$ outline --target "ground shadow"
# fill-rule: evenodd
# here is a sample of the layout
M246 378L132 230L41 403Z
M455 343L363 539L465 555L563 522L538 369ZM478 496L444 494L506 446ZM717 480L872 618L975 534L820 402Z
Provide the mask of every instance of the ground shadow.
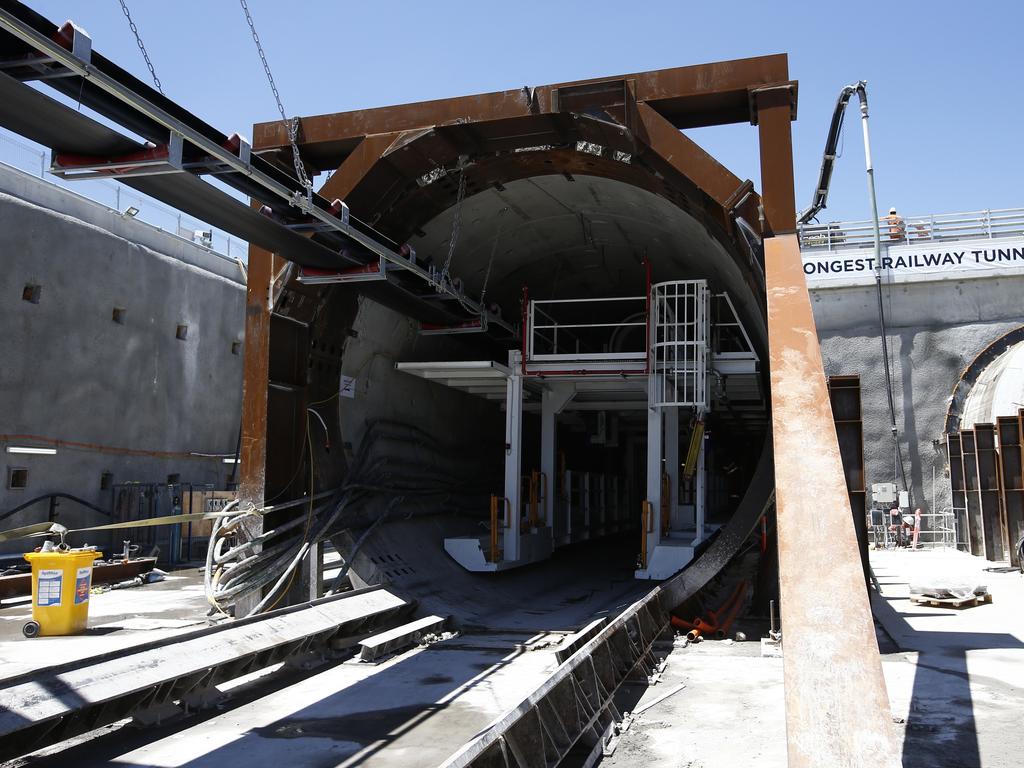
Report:
M967 651L986 649L1022 649L1024 644L1013 635L1005 633L972 633L916 630L906 621L907 617L923 614L900 614L888 602L898 598L885 598L873 592L872 606L876 616L900 651L918 653L908 716L906 721L902 756L903 768L981 768L981 756L978 742L975 703L972 697L967 661Z

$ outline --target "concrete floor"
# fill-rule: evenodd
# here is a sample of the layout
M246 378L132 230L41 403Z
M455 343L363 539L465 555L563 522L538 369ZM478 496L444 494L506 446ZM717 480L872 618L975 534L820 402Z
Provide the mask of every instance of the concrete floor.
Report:
M29 760L33 766L134 764L165 768L215 766L244 762L251 768L274 768L284 760L319 766L433 766L532 691L556 664L552 650L564 637L560 632L509 628L470 632L426 648L413 650L376 665L350 661L313 670L285 669L236 685L222 707L158 726L110 729L108 734ZM943 765L1000 768L1019 765L1024 749L1024 611L1024 577L960 552L872 552L872 564L883 591L874 598L885 677L907 768ZM781 658L761 658L759 642L708 642L672 649L662 680L629 706L635 710L682 683L686 687L641 714L601 765L616 767L658 765L708 768L756 763L761 768L781 768L786 765ZM77 638L21 639L19 628L28 615L28 603L0 608L0 677L101 650L124 647L185 631L204 621L206 607L197 573L181 572L161 583L92 596L90 632ZM958 575L989 584L994 603L958 610L917 606L908 601L909 583L935 575Z
M168 768L246 764L248 768L276 768L283 763L324 766L434 767L539 686L557 665L555 649L573 631L599 616L614 615L653 585L631 579L633 562L606 541L569 548L534 570L458 580L449 590L463 585L461 635L407 652L375 665L353 659L310 669L279 667L220 688L218 707L154 726L138 727L123 722L84 739L49 748L16 763L35 766L132 764ZM193 570L157 584L92 596L89 631L80 637L23 639L19 630L31 612L27 600L0 612L0 677L86 655L114 650L181 632L204 622L207 607L199 574ZM413 595L436 599L439 584L426 581Z
M202 576L196 568L169 573L165 581L127 589L113 590L91 595L89 603L89 626L85 634L68 637L42 637L26 641L20 629L31 617L31 602L29 597L4 601L0 609L0 680L45 666L54 665L84 657L121 649L188 631L206 625L206 617L209 607L203 592Z
M873 551L871 561L882 591L873 601L880 632L883 667L905 768L1017 768L1024 751L1024 578L1021 574L958 551ZM662 682L646 691L637 709L681 683L687 687L641 714L620 741L613 755L600 765L617 768L657 765L703 768L756 764L760 768L785 768L786 760L781 659L761 658L758 643L707 642L673 649ZM960 577L988 585L995 602L959 610L914 605L909 599L909 583L934 577Z

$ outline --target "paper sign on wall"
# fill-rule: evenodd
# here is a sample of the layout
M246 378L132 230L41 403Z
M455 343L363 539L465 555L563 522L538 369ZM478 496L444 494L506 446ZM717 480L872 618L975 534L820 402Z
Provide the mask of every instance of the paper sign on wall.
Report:
M340 396L343 397L353 399L355 395L356 378L342 375L340 381Z

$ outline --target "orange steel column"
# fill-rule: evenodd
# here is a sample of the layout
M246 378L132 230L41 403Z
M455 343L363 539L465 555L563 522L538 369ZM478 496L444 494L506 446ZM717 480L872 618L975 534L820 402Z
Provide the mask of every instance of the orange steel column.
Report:
M788 759L790 768L852 766L895 768L901 765L857 545L818 340L795 229L790 132L790 106L783 89L774 89L757 101L761 144L764 211L773 236L764 240L779 551Z
M270 317L269 301L275 258L269 251L250 244L247 269L247 283L243 370L243 384L238 498L243 506L249 503L260 508L264 501L267 427L267 411ZM236 602L235 615L241 617L247 614L259 601L261 595L251 595ZM262 533L262 521L254 520L246 523L246 532L251 538Z

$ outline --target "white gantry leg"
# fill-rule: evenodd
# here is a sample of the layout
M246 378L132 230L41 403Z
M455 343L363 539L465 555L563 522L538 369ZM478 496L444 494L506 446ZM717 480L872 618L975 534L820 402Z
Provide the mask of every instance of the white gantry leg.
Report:
M647 468L646 501L644 517L646 524L646 559L648 563L661 538L660 523L660 515L662 460L662 434L663 426L662 409L655 407L648 407L647 414ZM641 570L645 570L647 563L641 562Z
M564 521L555 519L558 495L563 489L559 488L557 472L557 416L574 396L576 387L571 383L548 383L542 394L541 423L541 472L543 476L544 494L542 513L542 525L551 527L556 540L568 533Z
M664 419L665 471L668 476L668 498L661 501L668 505L670 527L677 522L679 475L680 464L679 457L679 407L666 407L664 411ZM668 531L662 531L663 536L667 536Z
M706 434L701 441L695 475L695 497L696 537L693 542L694 546L704 539L705 533L705 503L706 499L705 464L705 459L707 440Z
M505 442L504 494L511 507L511 516L510 525L504 530L503 545L503 559L507 561L517 561L520 557L520 538L522 450L523 386L521 371L522 362L520 350L510 350L509 355L509 366L511 373L507 380L506 389L506 419Z

